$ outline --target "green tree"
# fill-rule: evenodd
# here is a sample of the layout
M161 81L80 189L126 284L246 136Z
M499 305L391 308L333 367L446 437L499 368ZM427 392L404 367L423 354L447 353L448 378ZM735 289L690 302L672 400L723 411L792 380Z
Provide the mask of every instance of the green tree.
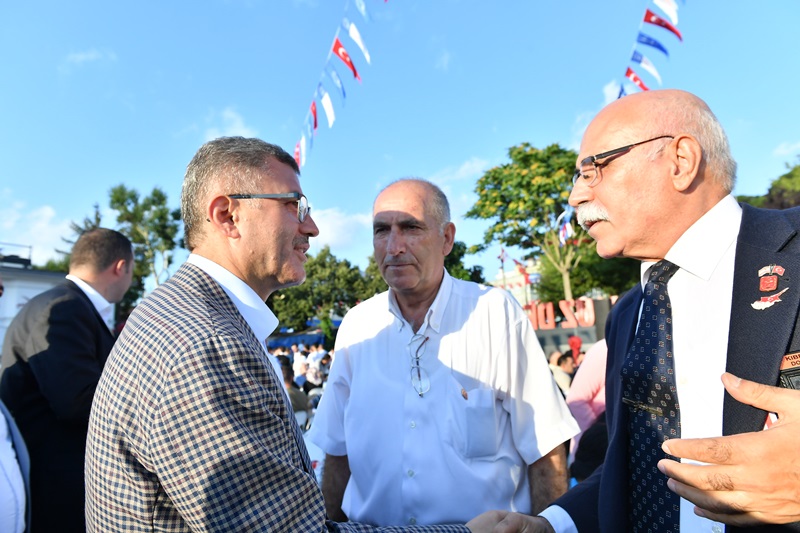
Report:
M566 300L574 299L570 275L583 259L594 252L594 245L581 228L575 227L575 235L565 246L559 242L559 215L567 208L572 176L577 153L554 144L542 149L535 148L526 142L509 149L510 162L489 170L479 179L475 190L479 198L466 216L470 218L488 219L494 221L484 234L484 243L469 249L473 252L483 249L495 240L506 246L516 246L526 251L526 258L543 258L559 272Z
M463 264L464 256L468 253L468 249L465 243L461 241L455 241L452 251L445 258L445 267L450 275L456 278L479 283L485 283L482 266L473 266L468 268Z
M305 266L306 279L303 284L278 291L268 298L267 303L279 319L281 326L299 331L305 330L310 319L317 317L329 343L334 339L331 318L332 314L342 315L358 301L359 288L363 290L363 279L359 269L346 260L338 260L330 251L330 247L324 246L316 256L310 256Z
M363 301L368 299L375 295L385 291L389 288L382 276L378 265L375 260L374 255L369 255L368 264L362 276L362 282L357 292L358 300Z
M739 196L737 199L755 206L772 209L784 209L794 207L800 205L800 163L793 165L786 164L788 172L773 180L767 193L763 196Z
M120 184L110 190L110 207L117 211L118 230L129 238L133 244L135 261L133 281L130 289L119 306L122 313L129 312L145 292L145 279L152 275L156 285L169 275L168 269L173 259L173 252L176 247L176 236L179 229L180 209L171 210L167 205L167 196L160 188L155 187L150 195L141 198L137 191Z

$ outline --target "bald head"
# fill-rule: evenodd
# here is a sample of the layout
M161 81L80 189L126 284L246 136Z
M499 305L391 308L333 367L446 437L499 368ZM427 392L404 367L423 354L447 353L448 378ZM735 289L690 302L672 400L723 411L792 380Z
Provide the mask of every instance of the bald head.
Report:
M700 169L702 174L719 184L727 193L731 192L735 184L736 174L736 164L731 154L726 134L708 105L700 98L686 91L667 89L669 90L646 91L629 95L619 99L606 106L595 118L589 127L607 132L619 132L627 135L631 143L660 135L674 135L684 133L692 136L701 147L703 157Z

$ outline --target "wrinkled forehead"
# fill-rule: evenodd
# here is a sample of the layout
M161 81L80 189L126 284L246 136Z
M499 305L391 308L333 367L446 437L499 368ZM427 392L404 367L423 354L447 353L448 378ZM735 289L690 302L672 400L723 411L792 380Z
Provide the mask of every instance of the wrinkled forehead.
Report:
M419 220L423 220L426 215L427 200L423 189L413 184L402 183L390 187L381 192L376 199L373 206L373 220L389 217L394 219L402 214L407 217Z
M617 105L611 104L605 108L590 122L583 135L577 160L578 163L587 157L633 143L637 142L646 135L647 127L647 122L642 115L635 110L635 106ZM622 104L618 100L617 104Z

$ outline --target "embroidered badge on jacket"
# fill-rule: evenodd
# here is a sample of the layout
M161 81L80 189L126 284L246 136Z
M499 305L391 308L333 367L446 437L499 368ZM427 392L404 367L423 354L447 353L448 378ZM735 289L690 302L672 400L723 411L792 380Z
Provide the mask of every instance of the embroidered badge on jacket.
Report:
M779 279L785 272L785 268L775 264L762 267L758 272L759 280L759 292L771 292L779 289ZM789 289L787 287L774 294L762 297L751 304L754 309L763 310L770 307L776 303L781 301L780 296Z

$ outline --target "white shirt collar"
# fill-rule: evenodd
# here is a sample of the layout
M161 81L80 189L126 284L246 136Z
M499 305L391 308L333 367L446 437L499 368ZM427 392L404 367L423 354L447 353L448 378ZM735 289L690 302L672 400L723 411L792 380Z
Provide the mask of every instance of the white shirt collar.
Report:
M65 278L76 284L86 295L103 320L111 330L113 327L113 304L107 301L99 292L86 282L74 275L68 274Z
M453 285L453 279L444 268L443 277L437 295L427 312L422 325L419 331L422 332L426 329L426 324L438 333L441 327L443 318ZM402 330L404 326L408 323L403 316L399 308L394 292L390 287L388 300L389 306L389 310L398 320L398 331Z
M736 240L738 236L742 215L741 207L732 195L727 195L684 232L667 253L665 258L682 269L704 280L709 280L725 253ZM643 285L646 281L646 272L655 262L643 262L641 272Z
M255 335L266 349L266 340L269 336L278 326L278 319L253 289L242 280L220 265L206 258L196 254L190 254L185 262L197 266L216 281L230 298Z

